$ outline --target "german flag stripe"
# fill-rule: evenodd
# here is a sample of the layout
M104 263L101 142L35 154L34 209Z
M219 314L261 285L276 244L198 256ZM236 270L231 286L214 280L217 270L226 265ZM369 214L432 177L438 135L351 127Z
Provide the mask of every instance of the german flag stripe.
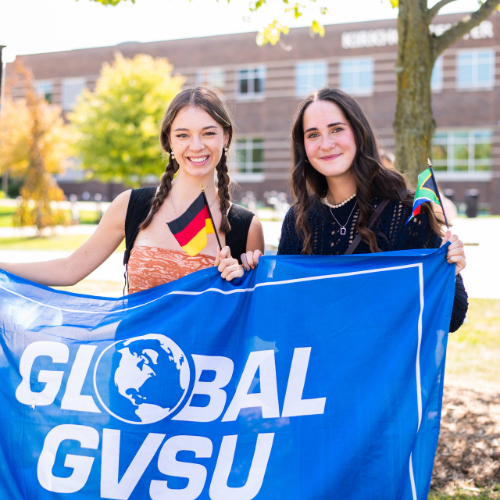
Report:
M174 235L179 233L183 231L187 227L188 227L195 217L202 211L205 206L204 199L201 193L194 201L186 211L186 212L176 219L172 221L167 223L171 231ZM197 232L193 234L197 234L198 230Z
M191 239L195 238L200 231L206 227L206 219L208 216L208 211L204 205L201 210L190 222L186 227L177 233L173 233L176 239L183 248Z
M214 233L215 233L215 230L212 221L210 217L209 217L205 219L206 224L206 228L207 234ZM207 212L208 214L208 211Z
M202 249L206 247L207 241L207 233L206 228L204 225L203 228L192 238L184 245L182 245L183 250L190 256L194 256L200 253Z

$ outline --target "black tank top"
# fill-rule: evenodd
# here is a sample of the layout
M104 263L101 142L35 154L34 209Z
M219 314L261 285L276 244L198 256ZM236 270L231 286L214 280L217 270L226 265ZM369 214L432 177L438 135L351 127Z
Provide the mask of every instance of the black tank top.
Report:
M128 263L131 249L139 231L139 226L146 218L149 213L152 201L156 192L156 187L148 187L132 190L127 210L125 225L125 234L126 248L123 261L125 265ZM237 205L232 204L228 214L228 219L232 229L226 235L226 244L230 247L232 258L237 258L241 265L240 255L246 252L247 238L250 225L254 214L250 211Z

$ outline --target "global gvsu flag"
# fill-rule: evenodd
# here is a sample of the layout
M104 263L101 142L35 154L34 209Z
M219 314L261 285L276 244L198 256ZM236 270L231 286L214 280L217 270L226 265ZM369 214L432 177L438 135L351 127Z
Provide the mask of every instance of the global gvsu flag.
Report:
M203 270L173 283L116 300L58 292L0 272L1 327L0 386L0 499L198 499L312 499L426 499L439 431L445 350L453 297L454 268L445 262L446 248L435 251L415 251L344 257L267 257L237 285L223 281L216 269Z

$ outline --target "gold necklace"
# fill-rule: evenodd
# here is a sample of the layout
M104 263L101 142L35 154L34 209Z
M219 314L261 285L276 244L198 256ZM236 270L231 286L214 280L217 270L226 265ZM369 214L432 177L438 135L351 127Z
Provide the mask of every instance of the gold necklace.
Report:
M173 201L173 197L171 195L170 201L174 210L174 212L179 216L183 214L179 214L179 213L176 209ZM209 208L213 208L212 207L217 199L218 199L217 194L215 198L213 201L209 206Z

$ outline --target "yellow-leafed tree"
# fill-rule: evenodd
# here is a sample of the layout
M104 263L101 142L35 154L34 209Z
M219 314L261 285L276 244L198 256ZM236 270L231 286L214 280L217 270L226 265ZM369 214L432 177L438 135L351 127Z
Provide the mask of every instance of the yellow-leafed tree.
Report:
M54 202L64 201L64 194L53 177L53 173L60 173L70 153L69 128L65 125L59 108L49 104L35 91L32 73L18 61L15 68L15 75L8 87L0 123L0 172L9 174L24 180L20 193L22 200L14 218L14 224L20 226L35 226L40 230L46 227L67 223L66 213L54 206ZM15 101L8 90L13 85L24 90L24 97Z

